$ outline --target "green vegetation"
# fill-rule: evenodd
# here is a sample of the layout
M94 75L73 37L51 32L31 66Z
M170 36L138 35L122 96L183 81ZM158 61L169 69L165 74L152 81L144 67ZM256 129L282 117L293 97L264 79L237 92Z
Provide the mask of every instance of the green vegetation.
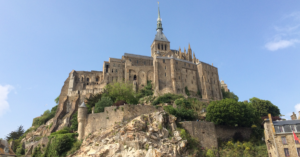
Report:
M51 110L50 112L50 110L46 110L43 114L42 116L35 118L34 119L32 125L33 126L39 126L44 124L49 120L55 116L58 105L54 106Z
M182 119L183 120L195 120L196 116L196 112L193 112L195 111L191 109L191 103L184 98L180 98L180 99L175 100L175 104L177 105L177 108L174 108L174 107L170 105L166 106L164 106L164 110L168 113L173 115L177 117Z
M72 115L71 120L70 119L71 124L70 128L73 132L78 130L78 122L77 118L78 114L78 111L76 112Z
M221 89L221 90L223 98L223 99L230 98L228 99L233 99L237 101L239 100L238 96L236 95L232 92L225 92L224 88Z
M217 152L220 156L240 157L268 157L267 148L264 142L256 143L254 143L250 141L238 142L240 141L235 142L231 140L231 141L226 142L219 144L219 150L208 150L207 152L207 156L217 156Z
M191 136L184 128L183 129L180 123L177 123L177 130L179 131L180 135L181 136L183 140L187 140L188 143L187 144L188 154L192 156L203 156L203 151L199 148L201 148L200 142L196 139L192 137Z
M185 98L181 95L179 95L168 93L165 94L161 96L160 96L153 101L152 104L152 105L156 105L164 103L173 103L176 99L183 98Z
M280 115L280 111L278 107L272 104L270 101L266 100L262 100L258 98L254 97L250 99L250 104L253 106L260 117L267 116L269 112L273 116L278 116Z
M216 124L223 125L236 126L251 127L258 118L260 118L255 115L255 111L252 105L248 103L240 102L235 101L237 100L231 99L222 99L224 100L217 101L213 101L208 105L207 110L206 120L213 122Z
M202 94L200 90L198 88L197 95L200 97L198 98L202 98Z
M128 103L133 104L137 104L138 102L138 98L136 97L137 93L133 90L133 86L131 83L123 82L116 82L112 84L108 84L105 88L105 93L104 91L103 96L110 97L113 102L117 102L122 100Z
M19 139L24 133L24 130L22 125L20 126L19 126L17 130L13 131L10 132L6 137L6 139L7 141Z
M100 100L96 103L94 111L95 113L104 112L104 108L109 106L113 105L113 102L110 97L105 97L105 96L100 99L102 100Z
M145 89L140 90L138 94L137 95L138 98L143 98L141 97L149 96L153 95L152 84L152 82L151 81L147 81L147 85L143 88Z
M99 93L94 95L92 95L88 98L86 98L86 105L88 109L88 114L91 113L92 113L92 109L95 105L95 104L101 100L102 95L103 94Z
M190 93L187 86L185 88L185 92L187 96L190 96Z

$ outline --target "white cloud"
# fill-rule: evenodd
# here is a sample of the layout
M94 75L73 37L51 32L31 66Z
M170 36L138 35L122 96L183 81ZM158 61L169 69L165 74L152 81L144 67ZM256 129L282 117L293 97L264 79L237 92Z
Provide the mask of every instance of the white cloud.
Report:
M297 114L300 110L300 103L298 104L296 104L295 107L295 113Z
M295 39L292 39L288 40L279 40L268 42L265 46L268 50L272 51L276 51L276 50L285 48L295 45L295 44L300 42L299 40Z
M265 47L267 50L274 51L287 48L292 46L296 46L296 44L300 43L300 26L299 22L300 18L300 12L295 12L293 13L292 13L283 17L283 18L277 25L273 27L274 29L273 37L265 44Z
M7 100L8 95L13 88L13 86L9 85L3 85L5 86L0 85L0 116L4 114L5 112L9 110L9 104Z

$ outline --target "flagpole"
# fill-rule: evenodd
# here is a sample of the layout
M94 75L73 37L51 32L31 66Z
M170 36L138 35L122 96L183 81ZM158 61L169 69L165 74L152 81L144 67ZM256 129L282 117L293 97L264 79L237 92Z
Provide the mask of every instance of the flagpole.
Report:
M293 130L293 137L295 145L296 153L297 156L299 156L297 149L296 142L295 141L295 137L296 135ZM299 142L299 141L298 140L298 142Z

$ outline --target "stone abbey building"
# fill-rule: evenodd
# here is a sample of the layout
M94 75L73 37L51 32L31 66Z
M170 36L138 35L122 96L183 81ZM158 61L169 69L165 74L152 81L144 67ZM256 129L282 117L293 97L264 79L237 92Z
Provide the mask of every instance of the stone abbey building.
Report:
M142 89L147 83L147 81L152 81L155 96L167 93L181 94L186 95L185 90L187 88L192 96L199 98L199 94L201 95L203 100L222 100L221 85L219 81L218 69L212 65L210 65L197 59L190 46L182 51L181 49L175 50L170 48L170 42L163 33L163 29L159 9L158 10L158 14L156 34L153 42L150 47L152 52L147 56L126 53L120 58L111 58L103 63L103 71L77 71L73 70L65 82L60 95L59 106L50 132L61 128L69 124L69 121L72 114L77 111L79 105L88 97L92 94L96 94L102 92L107 84L122 81L132 83L136 91Z

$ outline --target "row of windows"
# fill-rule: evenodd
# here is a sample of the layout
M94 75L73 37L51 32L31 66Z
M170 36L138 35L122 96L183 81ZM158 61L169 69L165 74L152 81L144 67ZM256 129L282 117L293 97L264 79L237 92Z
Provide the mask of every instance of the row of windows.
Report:
M165 63L165 59L163 59L163 63ZM188 64L189 67L191 67L191 64ZM193 69L195 65L192 65L192 67ZM178 61L176 61L176 64L178 64ZM186 66L186 63L184 63L184 66Z
M284 151L285 157L291 157L290 152L289 154L289 149L288 148L284 148ZM300 148L297 148L297 151L298 157L300 157ZM270 156L271 157L271 153Z
M288 144L287 141L286 136L281 136L282 143L283 145L287 145ZM296 144L300 144L299 141L295 140L294 139L295 143ZM297 137L298 137L298 136L297 135Z
M300 132L300 124L296 124L298 125L289 125L279 126L275 126L275 129L276 133L291 133L292 131L296 132Z
M159 49L163 50L167 50L167 45L165 44L166 45L160 44L162 45L158 44L158 49L161 50Z
M149 61L149 65L153 65L153 62L151 61ZM137 65L139 62L139 60L136 60ZM144 61L144 65L146 65L146 62L148 61ZM128 60L131 61L131 59Z
M95 80L97 83L100 79L100 77L98 75ZM89 82L90 80L90 78L86 78L86 81ZM81 82L85 81L84 80L83 76L81 79ZM79 79L78 78L78 80L79 80Z
M117 64L113 63L113 67L116 67L116 65ZM120 64L118 64L118 67L120 67Z

